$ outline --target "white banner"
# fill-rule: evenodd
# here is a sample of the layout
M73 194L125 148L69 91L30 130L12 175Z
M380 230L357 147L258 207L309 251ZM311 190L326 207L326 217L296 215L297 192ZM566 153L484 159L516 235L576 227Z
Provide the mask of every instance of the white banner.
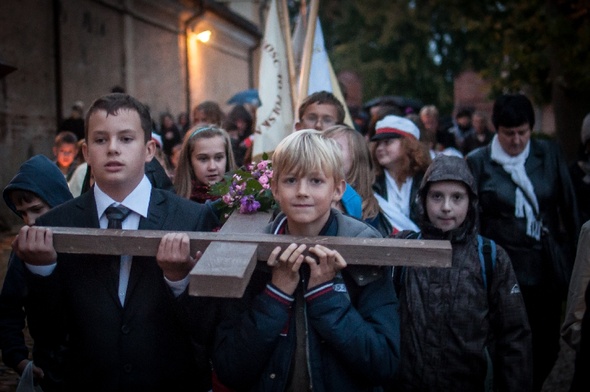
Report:
M253 157L258 157L264 152L271 153L282 139L292 132L294 121L292 107L288 66L286 47L279 17L277 0L272 0L266 23L264 37L261 49L261 58L259 72L259 95L262 105L257 109L256 118L256 126L253 149Z

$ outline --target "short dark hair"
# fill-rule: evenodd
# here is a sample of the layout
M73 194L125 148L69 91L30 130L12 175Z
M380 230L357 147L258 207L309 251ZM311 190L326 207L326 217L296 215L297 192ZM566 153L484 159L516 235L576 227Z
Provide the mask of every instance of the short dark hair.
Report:
M64 144L71 144L76 145L77 148L78 139L74 133L70 131L60 131L56 136L54 140L54 147L59 147Z
M125 93L125 90L122 86L116 85L111 88L111 93Z
M311 105L315 103L320 104L328 104L332 105L336 108L338 117L336 120L336 124L343 124L345 116L345 110L343 105L337 97L333 94L327 91L320 91L312 94L305 98L302 102L298 110L299 120L301 120L304 114L306 109Z
M517 127L527 122L532 130L535 122L534 111L531 101L524 94L504 94L497 98L493 107L492 122L497 131L500 126L507 127Z
M473 109L471 108L460 108L457 112L455 116L455 118L469 117L471 118L473 113Z
M49 204L44 200L36 193L29 190L21 189L14 189L9 192L9 196L14 204L30 203L36 198L41 199L44 203Z
M112 93L101 97L94 101L87 112L85 120L85 136L88 141L88 129L89 119L91 115L100 110L106 111L108 115L117 115L121 109L136 111L140 118L141 126L144 132L144 144L151 140L152 128L152 119L148 107L135 98L127 94L121 93Z
M199 111L203 111L207 119L207 123L213 125L220 127L225 119L225 115L217 102L213 101L203 101L193 109L193 117L195 116L195 112Z
M236 105L229 113L225 122L225 130L236 129L236 124L238 120L243 120L245 124L245 130L244 135L240 135L240 141L252 134L253 129L253 118L250 112L246 109L244 105Z

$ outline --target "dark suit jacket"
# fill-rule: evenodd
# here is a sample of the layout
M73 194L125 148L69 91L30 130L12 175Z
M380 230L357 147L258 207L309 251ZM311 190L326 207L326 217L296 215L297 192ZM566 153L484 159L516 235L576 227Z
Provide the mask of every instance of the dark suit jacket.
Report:
M117 292L118 284L118 257L89 255L58 254L58 265L48 278L28 273L31 301L31 316L42 329L36 332L42 339L56 341L67 339L63 373L67 390L86 391L119 391L208 390L211 380L206 343L211 340L214 325L215 309L211 299L190 297L186 292L176 299L164 280L162 271L152 257L134 257L124 307L120 303ZM208 231L218 226L218 221L207 205L201 205L181 198L171 193L153 188L147 218L140 220L139 229L185 231ZM38 221L38 225L99 228L93 191L87 193L47 213Z

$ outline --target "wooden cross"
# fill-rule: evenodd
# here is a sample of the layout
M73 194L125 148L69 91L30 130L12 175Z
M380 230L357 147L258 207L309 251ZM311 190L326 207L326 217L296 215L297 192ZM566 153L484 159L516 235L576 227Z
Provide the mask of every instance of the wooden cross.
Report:
M277 246L284 248L293 243L312 245L321 244L342 253L348 265L406 265L418 267L450 267L452 251L450 242L433 240L413 240L382 238L309 237L263 234L263 230L270 219L269 213L258 213L251 215L233 213L219 232L187 232L190 239L191 253L205 249L201 258L190 274L189 294L199 296L228 297L241 298L249 281L257 261L266 261L273 249ZM155 256L161 237L169 231L147 230L126 230L52 227L55 251L62 253L146 256Z

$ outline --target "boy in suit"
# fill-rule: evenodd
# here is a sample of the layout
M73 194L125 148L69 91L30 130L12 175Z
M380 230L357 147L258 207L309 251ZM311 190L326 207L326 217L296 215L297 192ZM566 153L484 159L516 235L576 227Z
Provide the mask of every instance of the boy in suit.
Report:
M310 247L307 255L305 245L292 244L285 249L278 247L272 252L266 266L259 262L243 297L228 314L218 329L213 359L214 368L221 383L241 391L311 391L356 391L377 391L382 384L391 383L399 364L399 320L397 312L397 298L392 286L390 269L357 265L346 267L345 256L320 244ZM378 231L363 222L344 215L330 206L343 195L345 185L341 159L336 142L313 130L302 130L287 137L278 145L273 155L273 175L271 189L282 211L267 228L268 233L308 236L381 237Z
M200 252L191 257L188 235L170 232L162 238L156 257L109 256L57 254L53 247L51 231L43 226L106 228L114 206L119 210L119 228L179 231L208 231L220 224L208 206L190 202L168 192L153 188L145 175L144 165L153 158L155 147L151 135L151 118L147 108L131 96L114 92L93 102L86 116L86 143L83 148L86 160L92 167L95 183L91 190L53 210L38 220L36 227L22 227L14 244L15 252L26 263L32 306L31 313L43 323L43 338L58 341L68 340L63 369L65 390L114 391L209 390L211 381L206 344L212 324L213 308L208 299L189 297L187 293L188 274L200 256Z

